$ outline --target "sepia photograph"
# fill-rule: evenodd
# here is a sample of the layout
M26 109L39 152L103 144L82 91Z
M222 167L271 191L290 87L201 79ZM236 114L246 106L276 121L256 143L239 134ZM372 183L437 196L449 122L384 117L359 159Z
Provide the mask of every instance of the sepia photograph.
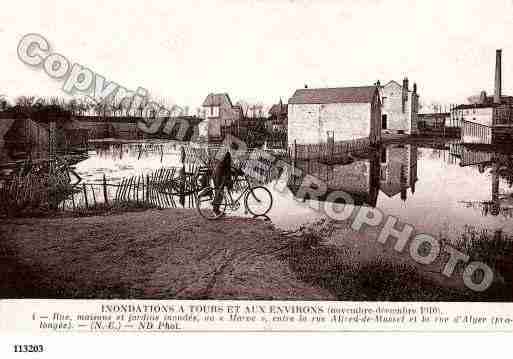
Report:
M76 2L53 0L11 2L0 13L1 74L0 103L0 303L16 300L105 300L99 313L146 313L179 310L167 301L256 303L246 313L326 314L319 305L326 302L457 303L513 303L513 21L513 2L509 0L428 1L264 0ZM67 316L51 311L39 317L27 309L25 317L40 329L66 329ZM182 313L230 314L230 308L213 306ZM513 313L507 319L485 318L487 324L513 325ZM240 322L254 319L229 315L233 330ZM480 318L462 317L459 323L482 323ZM113 329L106 324L86 324L92 329ZM441 314L436 306L416 313ZM163 329L181 329L181 325L162 324ZM409 308L391 312L409 316ZM377 323L395 322L384 315ZM378 308L371 315L391 314ZM142 300L153 303L141 310ZM92 316L76 320L103 319Z

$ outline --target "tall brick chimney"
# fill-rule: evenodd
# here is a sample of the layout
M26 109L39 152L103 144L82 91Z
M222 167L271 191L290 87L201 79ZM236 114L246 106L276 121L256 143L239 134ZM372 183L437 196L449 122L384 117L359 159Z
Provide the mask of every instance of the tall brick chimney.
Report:
M502 50L497 48L496 53L496 59L495 76L494 97L494 103L496 104L500 104L501 100L502 75L501 70L502 54Z
M407 77L406 76L403 80L402 93L402 112L405 113L406 108L406 104L408 100L409 81Z

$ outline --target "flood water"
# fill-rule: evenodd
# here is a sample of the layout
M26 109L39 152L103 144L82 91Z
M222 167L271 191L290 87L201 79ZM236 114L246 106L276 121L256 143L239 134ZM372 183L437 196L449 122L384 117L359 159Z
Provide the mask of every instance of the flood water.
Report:
M399 144L389 145L374 155L354 159L351 163L335 165L323 165L320 169L310 168L304 163L300 165L327 183L329 191L344 191L354 198L356 204L379 208L387 215L397 216L401 221L412 225L418 231L451 237L463 231L468 226L513 233L513 155L473 149L455 143L442 146ZM122 177L148 173L158 168L180 165L180 143L168 142L142 152L134 144L108 145L89 152L89 158L76 165L76 172L87 182L100 181L104 173L111 181L119 181ZM305 200L293 185L276 179L265 186L273 193L274 205L268 216L277 226L286 229L293 229L306 223L315 221L325 216L312 208L318 208L316 201ZM238 215L245 215L241 209Z
M505 234L513 234L513 155L468 147L454 142L436 145L399 143L388 145L375 153L353 157L347 163L326 165L304 162L297 165L327 183L328 194L334 191L343 191L351 195L357 205L379 208L386 215L395 215L401 222L411 224L416 231L453 239L470 227L492 231L500 230ZM180 151L181 143L160 141L151 143L99 144L91 148L86 159L75 164L75 170L85 183L101 183L104 173L110 183L118 183L125 177L151 173L161 167L180 167ZM325 217L322 212L313 209L325 204L326 197L318 200L305 199L294 183L283 178L270 181L266 186L273 193L274 203L268 216L277 227L290 230ZM242 208L234 215L245 215ZM332 206L342 208L342 204L333 203ZM184 207L193 206L186 201ZM305 178L300 176L297 181Z

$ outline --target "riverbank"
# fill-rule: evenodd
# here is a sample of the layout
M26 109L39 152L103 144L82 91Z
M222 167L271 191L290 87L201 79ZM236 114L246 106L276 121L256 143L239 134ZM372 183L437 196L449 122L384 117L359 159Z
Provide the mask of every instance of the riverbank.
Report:
M77 218L43 218L7 219L0 224L0 292L2 297L35 298L97 298L176 299L306 299L317 300L335 299L328 291L300 281L284 261L277 258L287 247L287 240L266 221L227 217L221 222L206 221L192 210L168 209Z
M0 224L0 296L4 298L74 298L191 299L232 299L429 301L505 300L502 295L511 296L511 287L505 286L483 295L471 292L462 285L461 276L455 275L451 280L441 276L434 266L424 267L412 265L411 259L377 243L372 233L356 233L344 230L343 226L326 223L299 233L286 235L264 220L241 218L226 218L220 221L206 221L191 210L183 209L150 210L71 218L29 218L7 219Z

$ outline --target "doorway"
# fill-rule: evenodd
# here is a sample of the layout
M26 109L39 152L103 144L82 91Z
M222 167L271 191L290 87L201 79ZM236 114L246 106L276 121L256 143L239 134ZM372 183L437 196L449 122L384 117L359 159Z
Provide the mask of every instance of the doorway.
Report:
M382 116L382 129L387 129L387 116L388 115L384 114Z

